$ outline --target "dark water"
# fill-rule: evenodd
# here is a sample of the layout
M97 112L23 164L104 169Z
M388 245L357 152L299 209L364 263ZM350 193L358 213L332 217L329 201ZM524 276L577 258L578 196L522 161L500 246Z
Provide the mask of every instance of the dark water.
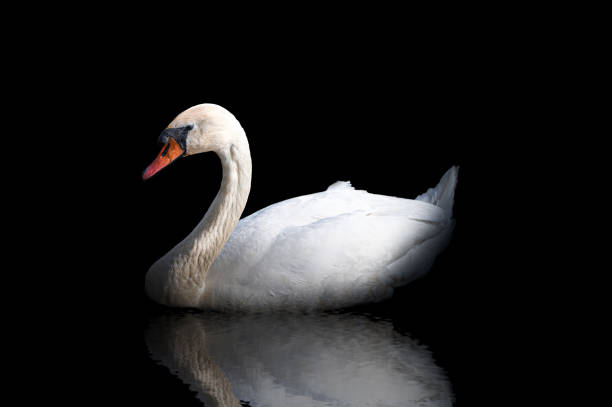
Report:
M189 386L193 397L208 406L238 406L242 405L279 407L288 406L451 406L453 399L452 387L443 369L437 365L430 350L408 335L395 329L391 320L370 313L352 312L299 315L276 314L268 315L234 315L172 311L150 317L145 335L147 347L151 358L168 369L177 380Z

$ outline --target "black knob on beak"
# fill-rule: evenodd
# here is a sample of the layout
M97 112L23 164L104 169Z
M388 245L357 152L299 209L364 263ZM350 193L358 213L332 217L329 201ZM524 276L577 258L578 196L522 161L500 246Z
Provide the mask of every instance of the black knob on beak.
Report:
M165 145L169 140L169 138L173 138L181 147L186 152L186 142L189 131L193 129L192 125L182 127L170 128L165 129L160 135L157 142L161 145Z

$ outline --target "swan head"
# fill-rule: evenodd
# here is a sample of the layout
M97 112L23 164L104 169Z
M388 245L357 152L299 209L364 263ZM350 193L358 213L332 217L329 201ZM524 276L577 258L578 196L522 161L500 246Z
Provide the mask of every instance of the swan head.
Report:
M246 142L246 136L240 124L233 114L222 107L214 104L200 104L187 109L178 115L159 136L158 141L163 147L155 160L147 168L143 174L143 179L148 179L175 160L182 157L210 151L219 152L230 147L234 144Z

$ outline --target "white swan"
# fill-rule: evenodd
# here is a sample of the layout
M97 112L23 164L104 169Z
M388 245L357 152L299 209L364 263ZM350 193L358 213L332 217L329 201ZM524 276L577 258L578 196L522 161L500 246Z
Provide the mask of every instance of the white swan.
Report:
M348 182L337 182L322 192L293 198L267 207L239 221L250 191L251 175L251 159L246 134L236 118L221 106L202 103L179 114L159 137L164 146L159 155L143 174L145 180L179 157L213 151L219 156L223 169L223 177L220 190L204 217L188 236L153 265L146 275L145 289L149 297L159 303L172 306L222 310L315 310L340 308L384 299L392 295L393 289L426 273L437 255L448 242L453 228L452 209L458 168L453 167L443 176L439 184L413 200L377 195L354 189Z

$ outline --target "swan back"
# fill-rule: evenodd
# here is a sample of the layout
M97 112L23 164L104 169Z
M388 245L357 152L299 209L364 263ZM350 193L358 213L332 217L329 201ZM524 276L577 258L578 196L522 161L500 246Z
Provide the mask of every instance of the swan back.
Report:
M204 308L258 310L274 309L305 310L342 308L361 303L381 300L390 296L395 288L423 275L430 267L437 254L446 246L454 225L450 211L426 201L432 196L447 199L442 204L448 206L454 194L434 192L414 200L378 195L355 189L348 183L339 182L330 186L326 191L287 200L270 206L241 220L210 269L205 282L210 293L205 296ZM448 183L456 183L456 169L452 169L445 176L438 190L448 189Z

